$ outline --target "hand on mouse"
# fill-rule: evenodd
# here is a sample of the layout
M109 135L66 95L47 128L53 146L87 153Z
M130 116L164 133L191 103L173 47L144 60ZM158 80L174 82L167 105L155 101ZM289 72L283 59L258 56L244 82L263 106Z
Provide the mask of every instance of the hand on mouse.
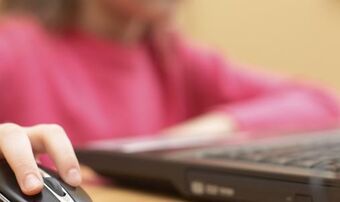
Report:
M0 124L0 153L4 159L5 158L15 174L19 185L24 194L33 195L39 193L43 187L43 180L38 168L35 158L36 154L46 153L50 155L57 167L59 174L64 181L72 186L79 186L81 183L80 167L71 143L62 127L52 124L50 125L46 124L38 125L31 127L22 127L18 125L10 123Z

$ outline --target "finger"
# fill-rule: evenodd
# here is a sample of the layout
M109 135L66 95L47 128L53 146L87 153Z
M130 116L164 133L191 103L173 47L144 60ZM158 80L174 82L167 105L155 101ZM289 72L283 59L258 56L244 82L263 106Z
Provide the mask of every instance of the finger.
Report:
M62 179L66 182L72 186L78 186L81 184L81 180L80 167L71 143L67 136L65 132L60 126L56 125L39 125L27 129L28 135L31 141L33 148L38 150L38 152L47 152L51 156L57 167L59 173Z
M43 186L43 181L37 165L35 161L34 155L32 149L31 144L25 130L18 126L13 124L2 124L0 128L0 145L1 151L4 157L7 161L14 172L19 185L21 189L25 194L29 195L33 195L38 193L42 190Z

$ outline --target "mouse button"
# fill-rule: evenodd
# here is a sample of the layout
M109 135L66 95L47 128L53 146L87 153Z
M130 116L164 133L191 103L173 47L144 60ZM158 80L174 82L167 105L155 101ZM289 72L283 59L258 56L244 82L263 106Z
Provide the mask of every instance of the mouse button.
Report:
M19 187L19 185L14 186L10 184L7 184L6 188L2 188L0 194L4 197L9 201L22 202L38 202L41 197L41 194L39 194L32 196L25 196L22 192ZM6 201L5 199L4 201Z
M29 202L60 202L60 200L56 198L56 196L50 191L49 191L45 186L40 194L39 199L37 199Z
M63 189L60 183L55 179L51 177L46 177L48 178L44 178L44 181L46 185L47 186L54 192L58 195L62 197L66 195L66 194Z
M22 202L26 202L27 200L24 198L19 186L16 180L16 178L13 172L5 160L0 160L0 193L10 201Z

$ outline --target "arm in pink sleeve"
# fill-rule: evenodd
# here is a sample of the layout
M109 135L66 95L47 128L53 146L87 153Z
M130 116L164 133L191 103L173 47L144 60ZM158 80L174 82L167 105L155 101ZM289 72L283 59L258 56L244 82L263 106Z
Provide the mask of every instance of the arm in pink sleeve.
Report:
M192 77L191 81L195 89L192 89L200 99L194 99L208 111L212 108L225 113L233 119L240 130L283 130L288 131L322 129L338 126L340 122L340 109L339 104L335 97L328 91L312 85L307 85L285 78L281 78L277 76L262 74L248 70L242 69L231 63L227 62L219 56L206 54L195 54L191 56L191 61L195 61L194 64L189 66Z

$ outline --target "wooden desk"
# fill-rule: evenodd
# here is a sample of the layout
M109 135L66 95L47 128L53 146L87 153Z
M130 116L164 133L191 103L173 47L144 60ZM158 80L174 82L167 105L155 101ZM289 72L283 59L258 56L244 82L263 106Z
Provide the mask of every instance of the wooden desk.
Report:
M83 187L91 197L93 200L93 202L184 202L186 201L182 200L165 196L156 194L146 193L145 193L141 191L130 190L125 188L116 187L112 186L107 187L107 186L88 185L84 185Z

